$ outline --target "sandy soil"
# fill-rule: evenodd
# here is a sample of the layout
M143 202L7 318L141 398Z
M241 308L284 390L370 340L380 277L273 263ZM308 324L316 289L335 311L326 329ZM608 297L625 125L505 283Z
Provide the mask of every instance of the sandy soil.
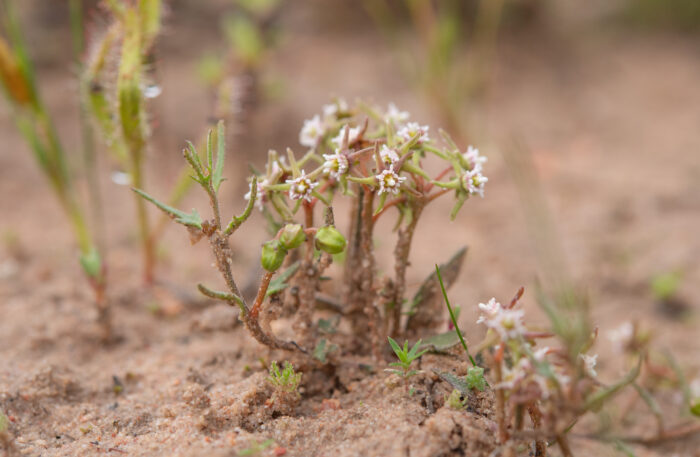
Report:
M141 286L130 191L109 182L110 165L102 163L110 265L110 290L119 342L106 348L98 343L89 291L80 274L69 230L30 154L4 108L0 112L0 236L0 409L8 415L17 453L34 456L123 455L184 456L235 455L269 439L275 441L257 455L318 456L415 456L488 455L496 448L488 395L469 413L458 413L442 406L448 387L431 374L414 378L412 396L405 385L363 359L347 358L333 370L311 370L303 376L300 405L283 415L266 401L272 393L264 375L268 361L285 357L255 344L237 322L235 310L201 300L194 292L197 282L219 284L205 245L190 247L185 233L173 226L164 236L158 288L148 291ZM461 323L471 341L479 341L484 331L475 325L477 303L493 296L505 300L521 285L526 286L525 304L531 320L544 322L530 290L538 269L519 197L500 153L516 139L532 150L573 277L587 287L601 336L597 344L602 381L611 381L621 374L621 358L611 350L604 333L632 318L653 331L657 347L672 350L690 377L700 375L697 298L700 294L700 157L700 85L697 41L664 35L640 36L608 30L584 36L515 33L502 41L489 90L470 112L472 139L489 157L486 199L470 201L455 222L445 224L451 201L441 202L430 208L417 232L409 283L414 289L433 267L465 244L471 247L460 279L450 294L463 308ZM299 7L285 19L286 34L272 67L288 91L280 103L264 105L253 121L244 158L229 161L226 211L241 208L240 190L247 159L260 164L265 150L296 144L296 129L332 95L369 97L382 104L393 100L427 123L437 118L429 104L398 76L389 52L374 33L359 34L320 21L320 15ZM198 48L186 45L197 36L204 48L215 45L216 34L204 27L209 17L192 15L185 8L173 10L158 70L164 91L154 105L154 145L150 153L149 190L165 195L180 167L179 149L185 139L199 137L208 112L193 73ZM50 62L41 67L44 94L67 144L74 147L78 134L73 80L69 68ZM680 316L658 306L648 288L653 274L675 270L684 272L679 297L687 308ZM235 243L238 276L254 279L261 231L248 226ZM638 456L697 456L700 437L656 447L633 446ZM616 455L612 447L581 438L573 440L579 455ZM453 358L428 355L421 362L428 373L435 366L465 369ZM679 396L661 392L672 425L680 407ZM634 418L618 429L650 433L649 421ZM204 207L204 200L193 194L185 205ZM594 431L597 419L591 416L583 428ZM380 250L389 245L389 233L378 240ZM58 32L36 32L35 40ZM331 39L317 40L318 33L328 33Z

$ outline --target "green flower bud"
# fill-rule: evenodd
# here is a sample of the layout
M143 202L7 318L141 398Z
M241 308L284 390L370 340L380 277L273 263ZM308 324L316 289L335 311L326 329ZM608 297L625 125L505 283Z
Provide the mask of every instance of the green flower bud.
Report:
M278 240L272 240L263 244L261 258L261 264L264 269L270 272L274 272L280 268L285 258L287 251Z
M325 226L320 228L319 228L316 234L315 241L316 248L322 251L332 254L342 253L346 246L346 239L334 226Z
M285 249L289 250L294 249L300 246L306 239L306 235L301 225L297 224L287 224L284 228L280 236L280 242Z

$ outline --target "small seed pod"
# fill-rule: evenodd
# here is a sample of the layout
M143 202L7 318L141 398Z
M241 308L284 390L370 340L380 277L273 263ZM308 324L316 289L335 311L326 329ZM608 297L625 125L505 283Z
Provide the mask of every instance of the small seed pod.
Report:
M261 258L261 264L264 269L270 272L274 272L280 268L285 258L287 251L278 240L272 240L263 244Z
M282 246L287 250L295 249L301 245L306 239L306 235L301 225L299 224L287 224L284 228L280 236L279 240Z
M337 254L343 252L347 244L344 236L333 226L325 226L317 230L315 241L316 248L322 251L332 254Z

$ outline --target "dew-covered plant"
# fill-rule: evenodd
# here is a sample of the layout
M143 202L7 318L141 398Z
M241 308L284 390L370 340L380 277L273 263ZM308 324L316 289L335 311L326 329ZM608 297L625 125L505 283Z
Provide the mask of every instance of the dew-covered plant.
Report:
M391 347L399 361L390 363L389 365L400 369L387 369L386 371L397 374L403 378L407 378L419 373L417 370L412 370L411 367L412 363L428 351L428 349L420 350L419 351L422 341L418 340L409 351L408 345L408 341L405 341L402 348L395 340L390 337L387 337Z

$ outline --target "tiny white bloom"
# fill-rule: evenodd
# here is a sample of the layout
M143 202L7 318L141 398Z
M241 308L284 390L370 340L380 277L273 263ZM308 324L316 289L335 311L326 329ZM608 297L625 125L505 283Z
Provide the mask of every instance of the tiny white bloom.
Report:
M264 204L267 200L266 187L269 183L267 179L262 180L257 182L257 188L255 206L262 212L264 208ZM249 185L249 190L244 196L244 200L250 200L252 192L252 181Z
M399 160L399 156L397 152L393 149L388 147L384 144L380 149L379 153L381 161L386 165L392 165L396 164Z
M525 333L526 329L523 322L524 314L524 310L508 309L499 309L498 311L490 315L480 317L477 323L483 323L489 328L493 329L500 335L502 340L516 339L521 335Z
M410 122L405 125L398 130L397 135L402 141L406 142L410 140L417 135L419 136L418 143L421 143L425 141L429 141L430 139L428 135L429 126L422 126L415 122Z
M397 125L406 122L409 118L410 114L406 111L400 111L393 102L389 104L387 110L384 116L385 122L395 124Z
M484 191L485 183L488 182L488 178L484 176L481 172L480 167L475 167L474 169L466 172L464 174L462 177L462 184L465 190L467 190L472 195L476 194L483 198L484 196Z
M699 399L700 401L700 378L695 379L689 383L689 387L691 395L691 399L694 400Z
M342 146L343 140L345 136L345 130L349 128L348 140L348 144L351 145L359 139L359 135L362 129L361 127L350 127L346 125L340 130L337 136L331 139L331 143L335 148L339 148Z
M550 348L546 346L536 350L533 354L533 356L535 360L541 362L545 360L546 356L550 349Z
M347 112L349 108L347 102L343 98L339 98L334 102L329 104L323 105L323 111L324 117L332 117L336 116L340 112Z
M298 200L303 199L310 202L312 199L312 190L320 184L314 182L305 175L305 171L303 169L299 178L286 180L286 183L291 184L289 191L289 195L292 200Z
M312 119L305 120L299 135L299 141L301 145L311 148L315 147L320 139L325 133L325 127L319 115L315 115Z
M323 166L324 173L325 173L334 178L338 179L348 171L349 164L347 158L344 154L340 153L339 149L336 149L334 154L323 154L323 158L325 159Z
M632 322L626 321L616 328L612 330L610 330L607 334L608 339L611 341L616 352L622 352L626 346L630 343L633 337L634 329Z
M579 354L580 358L583 360L584 366L586 373L593 377L597 377L597 373L595 369L596 364L598 355L596 354L591 356L584 354Z
M492 317L496 315L500 312L502 307L500 303L496 301L496 298L491 298L486 304L482 303L477 304L479 308L487 317ZM478 323L484 322L486 318L483 316L478 319L477 322Z
M398 194L400 190L400 185L408 178L399 176L394 170L392 165L387 169L386 169L379 174L375 176L378 182L380 187L379 192L380 195L385 192L389 193Z
M483 165L488 159L487 157L480 155L479 150L470 145L465 153L461 154L463 158L466 163L466 166L469 170L473 170L477 168L480 170Z

